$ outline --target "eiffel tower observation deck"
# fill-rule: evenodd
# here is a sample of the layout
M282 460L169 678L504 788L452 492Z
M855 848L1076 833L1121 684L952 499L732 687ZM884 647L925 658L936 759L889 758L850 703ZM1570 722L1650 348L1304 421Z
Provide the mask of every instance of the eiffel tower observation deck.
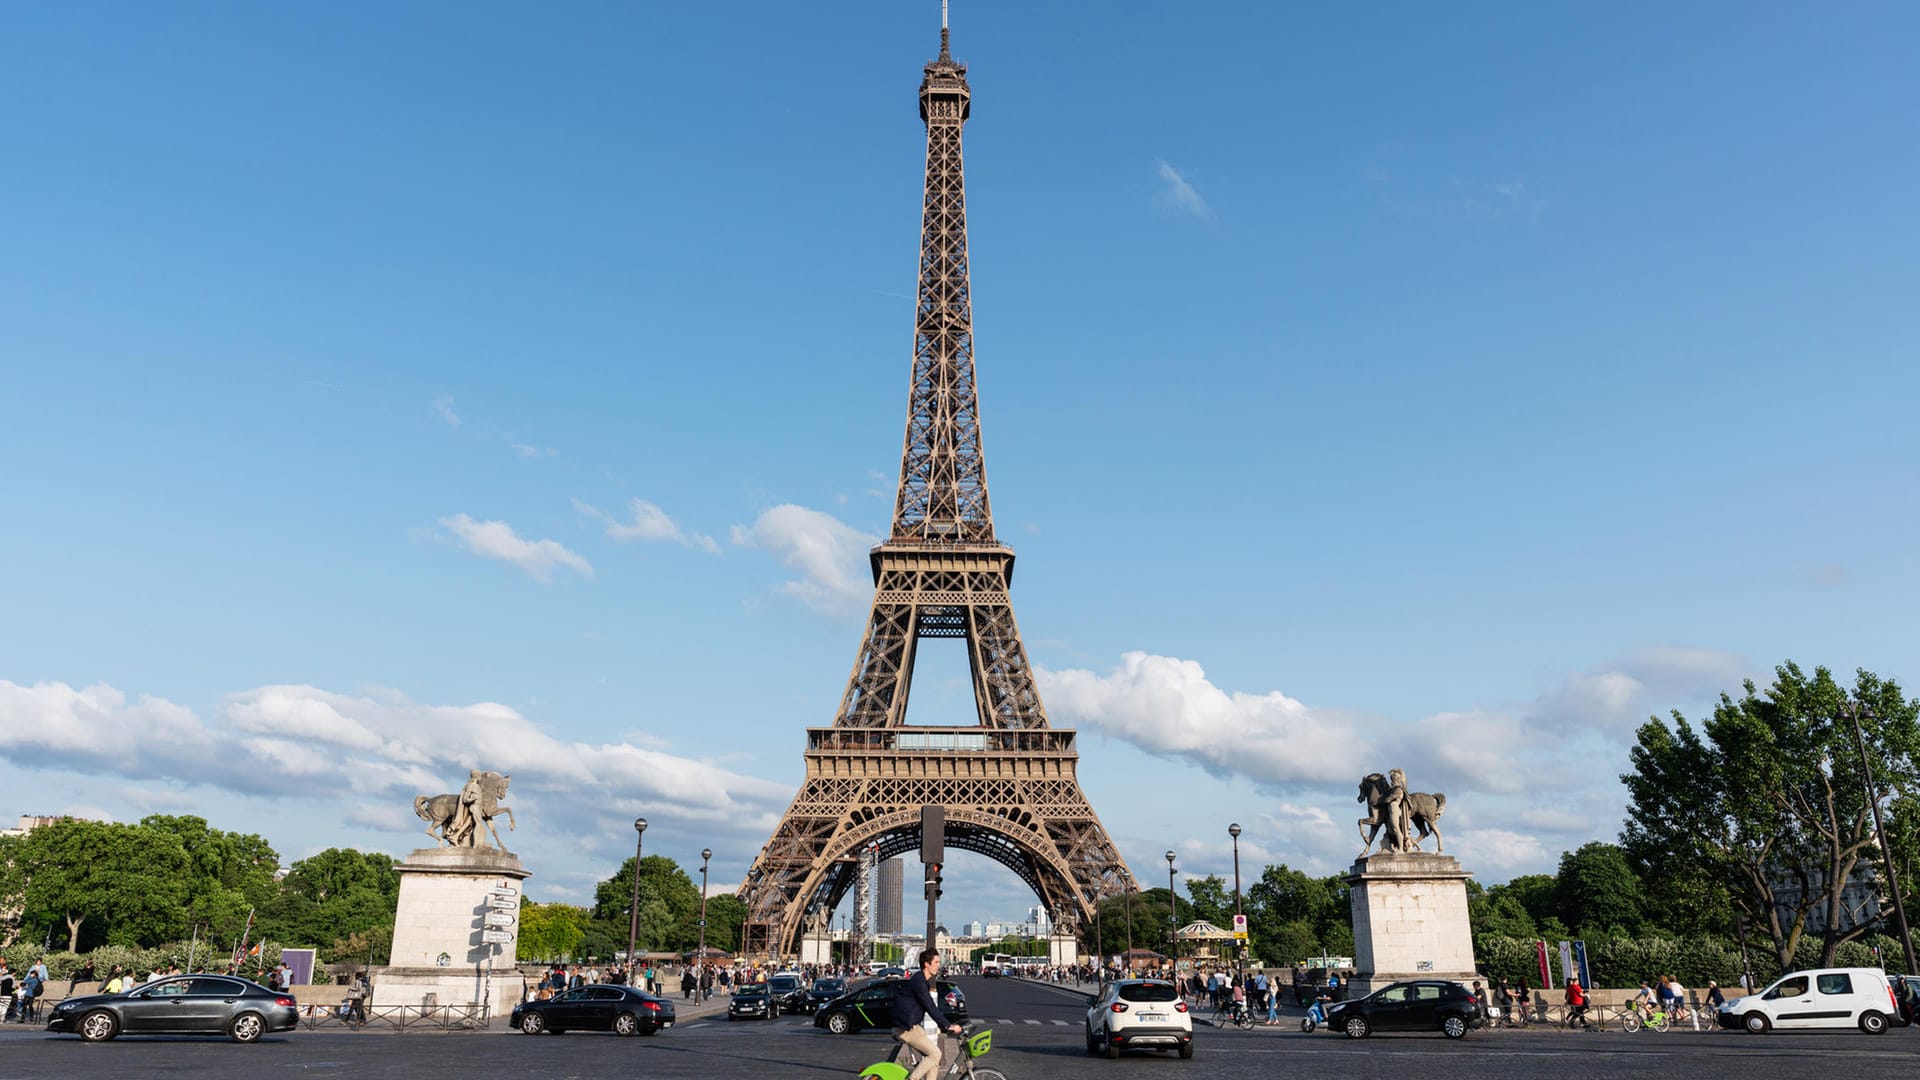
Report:
M888 538L870 552L876 589L867 626L833 725L807 729L804 784L751 868L741 896L748 909L743 944L751 955L793 955L807 913L833 911L858 878L861 854L872 844L882 860L919 848L921 807L944 806L946 845L987 855L1010 869L1035 891L1056 926L1069 934L1103 897L1134 888L1133 879L1078 784L1074 731L1050 727L1010 603L1014 552L996 538L990 506L975 372L962 136L972 106L966 66L953 60L943 6L940 53L924 67L917 101L927 135L912 374L898 492ZM906 726L916 647L924 637L965 639L977 722L966 726Z

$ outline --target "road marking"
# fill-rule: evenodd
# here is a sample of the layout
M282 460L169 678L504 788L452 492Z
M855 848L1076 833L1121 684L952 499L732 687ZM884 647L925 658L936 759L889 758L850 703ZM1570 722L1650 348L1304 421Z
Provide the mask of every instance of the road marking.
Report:
M1041 1021L1037 1019L1027 1018L1024 1023L1031 1025L1040 1025Z
M1050 1022L1056 1026L1070 1026L1068 1021L1057 1019L1055 1019Z

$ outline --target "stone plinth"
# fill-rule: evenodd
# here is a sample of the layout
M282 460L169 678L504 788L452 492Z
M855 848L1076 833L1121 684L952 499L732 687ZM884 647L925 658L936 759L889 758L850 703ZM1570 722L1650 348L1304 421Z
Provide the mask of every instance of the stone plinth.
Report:
M492 1014L504 1014L522 997L522 979L516 968L520 882L530 876L515 855L494 849L441 847L416 850L397 866L400 882L390 965L374 970L371 1005L474 1009L484 1004ZM495 892L515 895L511 903L494 904ZM504 941L487 941L485 933L505 934ZM512 915L510 924L498 917Z
M1422 853L1398 853L1371 856L1357 860L1344 880L1350 885L1354 927L1356 972L1350 990L1357 996L1402 979L1443 978L1469 983L1476 977L1466 885L1469 875L1452 856Z
M801 964L829 965L833 963L831 952L831 943L828 939L819 937L806 937L801 940L799 960Z
M1049 963L1054 966L1071 966L1080 963L1079 945L1075 936L1064 933L1055 933L1049 937Z

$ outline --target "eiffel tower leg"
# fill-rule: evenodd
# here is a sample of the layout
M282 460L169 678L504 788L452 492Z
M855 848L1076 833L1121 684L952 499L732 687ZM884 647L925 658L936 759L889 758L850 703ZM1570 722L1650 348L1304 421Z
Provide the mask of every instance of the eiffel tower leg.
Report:
M974 681L977 706L984 726L1013 729L1047 728L1047 719L1018 630L1010 604L974 604L969 607L970 664Z

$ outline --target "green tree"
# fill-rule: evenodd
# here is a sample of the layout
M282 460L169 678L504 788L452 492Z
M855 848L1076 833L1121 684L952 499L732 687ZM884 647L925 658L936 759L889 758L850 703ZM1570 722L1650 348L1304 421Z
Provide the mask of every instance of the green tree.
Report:
M1824 667L1809 676L1790 661L1775 669L1775 681L1763 692L1749 679L1739 701L1723 694L1711 717L1698 730L1676 710L1671 725L1654 717L1639 729L1624 781L1634 810L1624 825L1621 844L1650 880L1679 897L1725 895L1731 909L1767 935L1780 966L1792 965L1817 909L1840 910L1842 893L1858 868L1874 866L1877 855L1852 721L1857 717L1882 792L1910 792L1920 785L1920 701L1906 699L1897 684L1860 669L1851 688L1841 686ZM1818 936L1820 965L1832 966L1841 946L1870 932L1887 913L1884 909L1856 922L1828 918Z
M264 838L254 834L231 833L212 828L204 817L155 814L142 819L140 826L176 837L187 854L191 875L185 912L191 931L207 935L218 929L241 927L249 912L272 903L277 891L278 854Z
M1217 874L1187 882L1187 899L1191 906L1194 918L1203 919L1230 930L1234 906L1234 898L1230 883Z
M708 896L706 945L729 952L736 952L740 939L740 930L747 913L745 904L734 894L728 893Z
M640 878L640 919L636 946L640 951L683 950L692 949L696 936L700 900L698 888L674 859L655 855L642 859ZM628 858L611 878L602 881L596 886L593 918L620 926L621 951L625 951L625 930L629 922L634 878L634 859Z
M1537 927L1520 894L1507 885L1498 885L1486 890L1469 881L1469 909L1473 936L1476 941L1492 937L1534 940L1538 934Z
M586 908L558 903L541 904L529 901L523 895L520 910L517 959L547 961L575 959L586 954L580 950L592 913Z
M356 961L382 963L388 959L398 896L399 876L389 855L334 847L293 863L272 900L263 906L256 924L255 938L319 947L325 962Z
M1617 845L1594 841L1561 856L1556 887L1556 906L1563 921L1584 937L1631 936L1641 933L1645 919L1645 900L1638 877L1630 866L1623 850Z
M41 827L23 837L13 856L18 860L23 925L39 928L59 924L67 931L69 951L78 951L83 940L125 945L148 945L168 940L187 929L184 916L192 878L188 854L175 834L135 825L67 819Z

